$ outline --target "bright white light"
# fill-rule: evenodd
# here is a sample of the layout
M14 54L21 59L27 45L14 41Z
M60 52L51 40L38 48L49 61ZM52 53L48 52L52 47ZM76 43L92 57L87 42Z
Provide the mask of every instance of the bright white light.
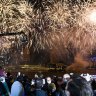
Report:
M96 23L96 10L95 10L91 12L89 16L89 18L92 23Z

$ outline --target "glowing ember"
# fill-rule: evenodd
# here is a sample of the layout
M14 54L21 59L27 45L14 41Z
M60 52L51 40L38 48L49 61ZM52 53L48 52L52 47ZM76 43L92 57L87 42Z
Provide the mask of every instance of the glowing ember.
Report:
M96 10L93 10L89 16L90 21L96 24Z

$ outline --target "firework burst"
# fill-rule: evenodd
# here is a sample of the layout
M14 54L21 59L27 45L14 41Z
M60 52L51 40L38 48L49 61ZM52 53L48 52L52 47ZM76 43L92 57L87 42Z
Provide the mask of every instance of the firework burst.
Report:
M6 32L22 32L20 31L26 32L28 29L28 25L29 25L32 19L32 17L31 18L31 19L30 21L30 16L33 16L34 15L30 15L33 14L31 6L24 0L19 1L13 0L0 0L0 31L1 33Z
M58 33L58 32L60 33L62 37L61 38L59 34L58 37L59 35L59 41L60 41L59 43L63 42L63 44L65 47L65 48L69 46L71 42L77 50L82 52L83 53L90 52L88 53L92 52L92 49L94 49L96 44L96 39L95 41L96 35L96 25L95 18L96 2L91 0L83 1L77 0L73 2L71 1L64 1L62 4L61 2L54 4L54 8L52 10L48 11L48 15L52 23L53 32Z
M19 0L21 1L17 0L0 0L0 36L2 36L0 39L4 44L2 46L2 44L0 45L1 49L1 50L6 47L6 48L10 45L9 49L11 47L10 43L8 46L8 42L12 43L10 40L12 36L7 36L9 32L10 33L17 33L21 32L21 31L25 33L25 34L30 31L30 27L29 27L32 21L34 16L33 12L32 7L29 3L24 0ZM20 39L21 38L17 39L20 41L19 43L21 43L21 42ZM3 37L2 34L3 34L7 35ZM15 39L15 37L18 38L18 36L13 36ZM1 39L4 38L5 38L5 41Z
M33 46L35 50L49 48L49 49L56 48L60 48L60 46L64 46L64 48L67 48L71 42L72 44L72 45L80 51L90 50L90 51L95 47L96 43L95 36L96 38L96 23L94 17L95 17L96 3L95 1L89 0L77 0L73 1L67 0L62 0L57 2L54 0L50 1L46 0L41 0L41 2L38 1L40 0L36 0L33 5L31 5L27 2L24 0L19 1L11 0L1 0L0 9L0 32L22 32L20 31L26 32L24 33L30 32L29 45L28 44L29 47ZM49 5L50 3L51 5L51 6Z
M76 4L75 9L74 11L76 15L75 18L76 23L75 24L75 28L73 27L70 33L71 34L73 35L69 38L69 41L72 41L74 45L75 46L81 50L82 52L86 52L87 51L92 52L92 49L94 49L96 44L95 37L96 39L96 24L95 20L94 16L95 18L96 2L93 2L89 1L91 2L87 1L89 2L84 2L84 4L80 6L80 9Z
M35 44L35 49L44 49L48 48L50 49L54 47L54 48L58 47L59 48L61 44L61 43L65 43L62 41L64 37L64 33L66 29L64 31L64 28L67 28L65 27L69 25L66 23L66 19L68 18L70 14L70 10L68 10L66 5L64 3L63 6L61 2L59 2L55 3L54 1L53 6L49 7L51 6L44 6L47 1L43 2L44 5L42 5L45 9L42 13L41 9L37 10L36 16L34 20L35 20L35 24L34 22L32 29L33 28L34 31L32 33L32 38L33 38L35 39L31 39L36 43L32 45L34 46Z

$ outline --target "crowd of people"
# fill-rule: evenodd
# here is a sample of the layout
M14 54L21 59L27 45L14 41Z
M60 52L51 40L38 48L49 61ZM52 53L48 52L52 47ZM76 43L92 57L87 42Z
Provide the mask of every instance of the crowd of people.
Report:
M15 76L15 79L8 71L6 75L1 66L0 68L0 96L96 96L96 80L91 77L91 75L87 74L74 74L76 73L65 74L61 77L55 76L47 77L42 74L37 74L39 73L34 74L34 78L30 78L27 76L18 72L17 76Z

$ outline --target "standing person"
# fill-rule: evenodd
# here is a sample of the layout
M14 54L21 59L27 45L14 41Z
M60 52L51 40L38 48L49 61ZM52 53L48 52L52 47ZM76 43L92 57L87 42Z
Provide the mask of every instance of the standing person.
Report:
M80 76L74 76L74 78L70 79L67 83L65 93L66 91L67 96L93 96L93 92L91 86L89 82Z
M5 80L5 73L2 67L0 65L0 96L10 96L10 94L8 86Z
M11 89L11 96L24 96L24 90L23 86L21 82L22 82L22 77L18 77L14 83L12 84Z
M93 79L91 84L94 95L95 96L96 96L96 80L94 79Z
M32 93L31 96L47 96L47 94L43 89L42 91L43 84L43 80L39 78L38 77L35 81L35 89Z
M47 96L51 96L56 89L56 86L53 82L52 84L52 80L51 77L47 77L46 80L46 82L42 89L49 95Z
M67 96L64 89L63 88L63 78L62 77L58 77L57 79L56 86L56 91L50 96Z
M1 65L0 68L0 77L5 77L6 75L5 71L3 69Z
M13 82L13 78L11 74L9 73L11 72L7 72L7 75L5 79L9 89L9 91L11 91L11 87Z

